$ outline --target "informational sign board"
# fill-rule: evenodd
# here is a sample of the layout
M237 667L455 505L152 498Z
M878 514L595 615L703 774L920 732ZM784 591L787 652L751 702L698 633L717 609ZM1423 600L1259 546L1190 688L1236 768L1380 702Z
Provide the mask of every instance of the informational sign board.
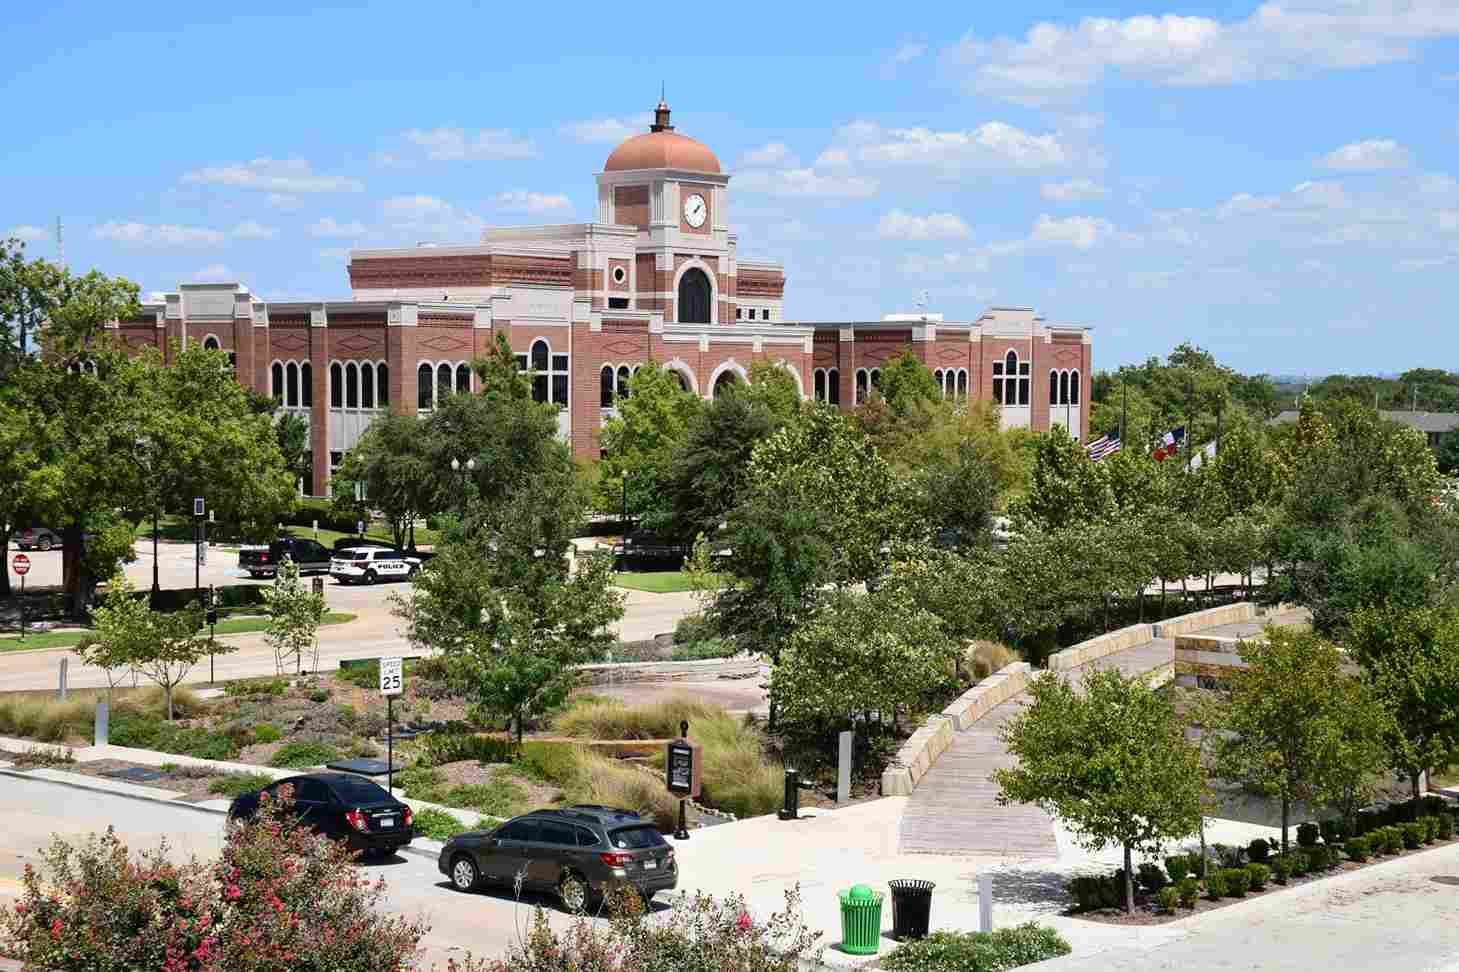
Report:
M363 536L365 529L365 525L363 520L357 520L357 533L362 536Z
M403 688L403 658L398 657L380 659L380 691L383 696L396 696L402 694Z
M193 503L193 512L195 517L203 517L205 510L205 503L203 497L195 497Z
M324 578L315 576L312 580L312 593L319 596L323 596L324 592Z
M27 574L30 569L30 560L24 553L17 553L12 561L12 569L17 576L23 576Z
M678 796L696 798L700 795L702 780L702 747L682 738L670 741L667 745L665 765L666 769L666 786L669 791Z

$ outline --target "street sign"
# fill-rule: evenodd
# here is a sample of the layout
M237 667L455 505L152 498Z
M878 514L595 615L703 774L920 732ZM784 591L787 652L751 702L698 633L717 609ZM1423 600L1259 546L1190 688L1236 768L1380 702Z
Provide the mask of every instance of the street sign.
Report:
M364 536L365 525L363 520L357 520L357 532L360 536Z
M319 596L324 596L324 578L315 576L312 580L312 594Z
M195 517L203 517L205 510L204 497L195 497L193 503L193 512Z
M671 793L683 797L698 797L701 791L702 779L702 747L681 738L667 743L665 764L666 772L666 787Z
M13 559L12 564L12 568L15 574L22 577L27 574L30 568L30 562L28 557L22 553L17 553Z
M380 659L380 691L383 696L390 697L402 694L403 688L403 658L398 657Z

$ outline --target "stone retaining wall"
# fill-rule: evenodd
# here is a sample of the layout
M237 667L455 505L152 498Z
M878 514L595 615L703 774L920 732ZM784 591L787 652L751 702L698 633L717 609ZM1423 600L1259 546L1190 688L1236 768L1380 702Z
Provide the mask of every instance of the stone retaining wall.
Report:
M1050 655L1047 661L1047 670L1060 671L1077 668L1099 658L1149 642L1155 637L1151 624L1143 623L1112 631L1085 641Z
M1154 624L1153 630L1155 638L1173 638L1177 636L1218 626L1253 620L1258 616L1257 605L1247 600L1191 613Z
M881 790L884 796L908 796L938 757L951 745L954 733L968 728L995 707L1021 693L1027 688L1033 671L1027 662L1017 662L1006 666L971 688L939 713L933 715L905 741L892 761L883 773Z

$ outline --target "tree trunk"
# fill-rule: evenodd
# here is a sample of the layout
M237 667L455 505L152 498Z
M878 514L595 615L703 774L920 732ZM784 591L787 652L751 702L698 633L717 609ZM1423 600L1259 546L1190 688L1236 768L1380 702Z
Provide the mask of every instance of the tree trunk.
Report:
M1288 836L1290 809L1290 801L1288 796L1283 795L1281 803L1282 852L1284 856L1289 852Z
M94 600L96 581L87 566L83 554L83 531L79 523L70 523L63 530L63 586L69 619L77 621L85 621L89 615L91 606Z
M1205 827L1204 814L1201 815L1200 822L1199 833L1201 856L1200 869L1200 876L1203 881L1207 875L1207 847L1205 833Z
M1160 616L1162 620L1166 617L1167 597L1167 584L1166 580L1162 575L1161 583Z
M414 524L416 516L412 515L410 520L409 529L409 548L413 553L416 549L415 530Z
M524 726L523 711L520 707L516 710L515 719L516 740L518 752L520 752L523 744L523 730Z
M1188 584L1188 578L1182 576L1181 583L1183 596L1183 600L1187 608L1189 607L1190 594Z
M1142 587L1137 596L1138 600L1138 605L1139 615L1138 619L1140 624L1144 622L1144 615L1145 609L1144 605L1145 597L1145 589Z
M1411 790L1412 794L1411 803L1411 819L1417 821L1421 814L1421 799L1420 780L1422 775L1422 771L1416 770L1410 773Z
M0 523L0 598L7 598L12 594L11 586L8 545L11 529L10 525Z
M165 683L163 685L167 718L169 722L173 721L174 716L173 705L173 687L171 683Z
M1132 872L1132 851L1130 845L1124 844L1124 855L1125 910L1129 915L1134 913L1134 884Z

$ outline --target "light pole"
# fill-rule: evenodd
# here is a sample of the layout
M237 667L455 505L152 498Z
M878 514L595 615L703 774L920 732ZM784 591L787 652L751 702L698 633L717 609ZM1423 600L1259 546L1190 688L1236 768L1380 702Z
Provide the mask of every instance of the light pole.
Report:
M453 474L459 474L464 468L466 475L460 480L461 498L457 515L464 517L464 511L466 495L465 482L470 476L476 467L474 458L469 457L463 465L457 458L453 458L450 463Z
M133 458L139 468L143 470L146 477L149 495L152 507L153 572L150 604L155 610L160 593L158 544L159 524L159 504L155 491L153 462L149 460L144 466L138 451L150 449L150 440L144 436L135 436Z

